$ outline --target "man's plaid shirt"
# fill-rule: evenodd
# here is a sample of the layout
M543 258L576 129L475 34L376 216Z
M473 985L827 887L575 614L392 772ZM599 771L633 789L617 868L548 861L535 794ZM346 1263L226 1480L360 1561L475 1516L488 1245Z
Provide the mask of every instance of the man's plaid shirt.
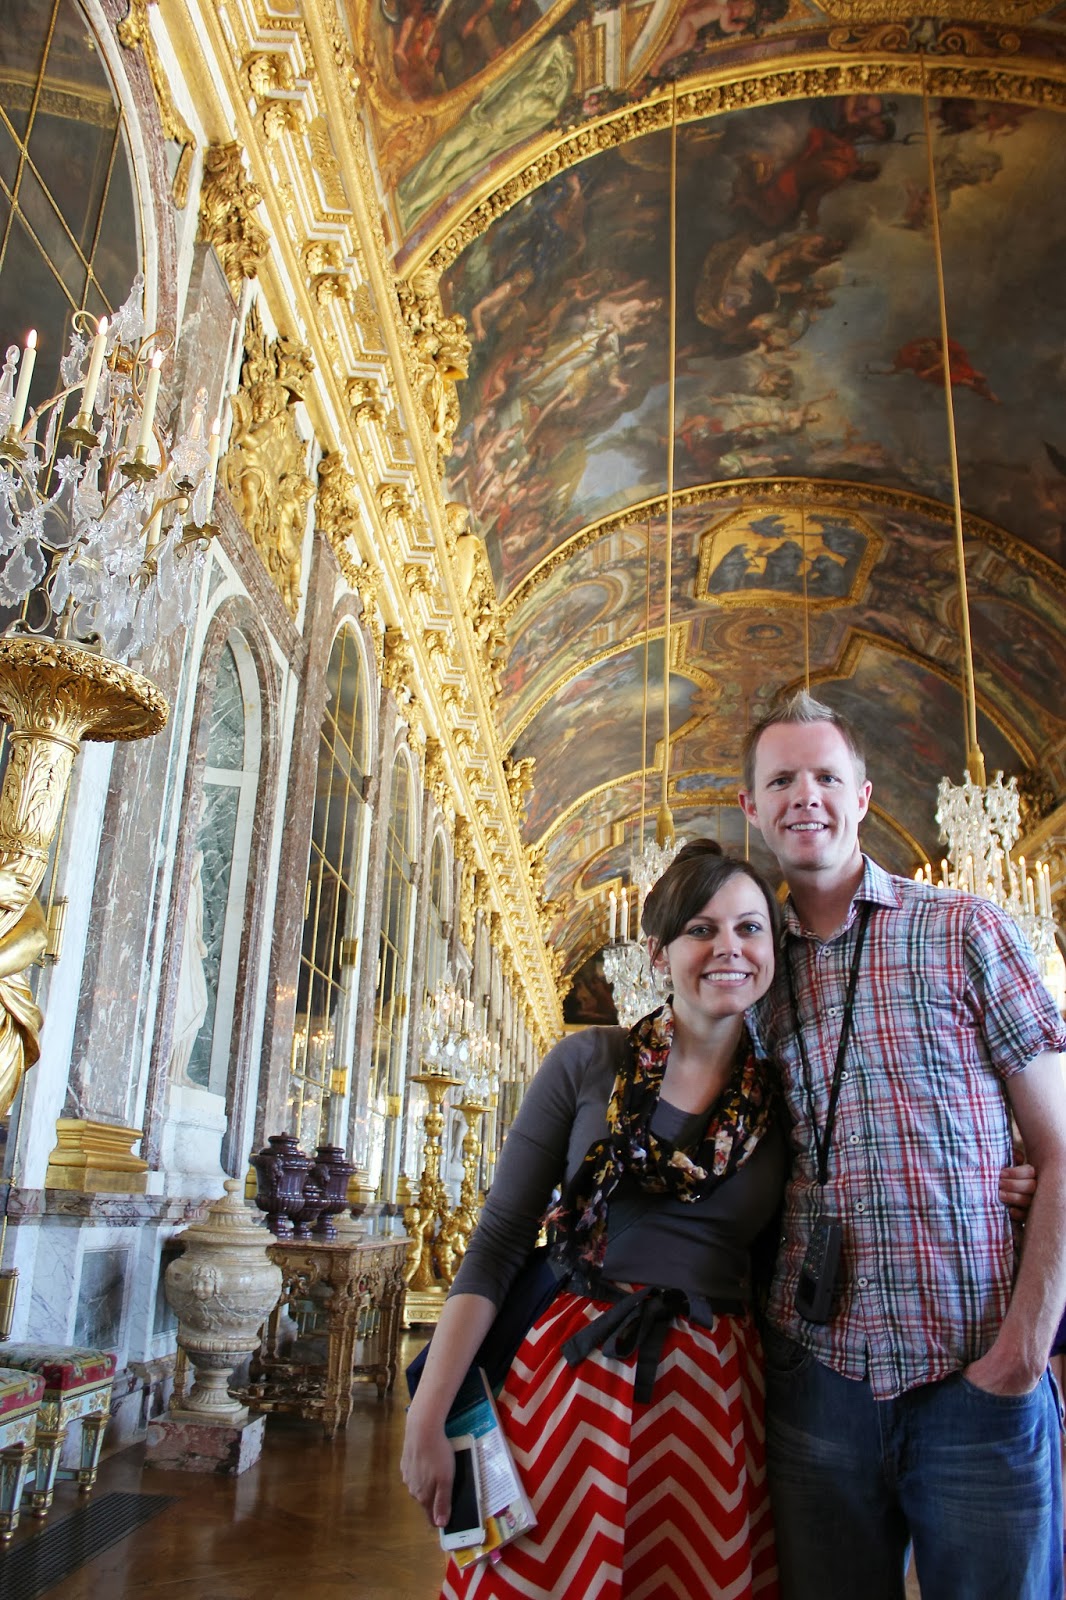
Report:
M1000 1169L1013 1159L1005 1081L1042 1051L1066 1049L1066 1031L1015 922L983 899L891 876L866 857L864 877L842 929L826 943L804 933L789 902L784 949L773 988L755 1012L756 1031L768 1055L780 1065L791 1118L792 1172L786 1195L783 1243L769 1309L770 1320L834 1370L855 1379L869 1376L875 1397L887 1398L956 1371L987 1350L998 1330L1011 1295L1015 1256L1009 1218L996 1193ZM784 962L790 960L810 1064L819 1130L823 1132L858 924L857 909L866 900L873 907L861 963L824 1197L817 1184L816 1157ZM839 1220L844 1231L840 1298L829 1324L810 1325L792 1309L798 1275L813 1223L821 1216Z

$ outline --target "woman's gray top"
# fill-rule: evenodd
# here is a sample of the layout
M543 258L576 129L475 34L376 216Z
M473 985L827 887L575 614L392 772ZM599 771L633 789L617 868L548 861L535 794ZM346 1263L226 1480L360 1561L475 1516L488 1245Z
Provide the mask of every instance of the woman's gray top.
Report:
M615 1078L629 1048L627 1029L601 1026L567 1036L549 1052L526 1093L502 1150L491 1189L451 1291L482 1295L499 1305L536 1239L541 1218L557 1185L565 1185L580 1165L590 1146L607 1133L606 1114ZM775 1213L784 1183L786 1156L783 1134L774 1126L744 1165L702 1201L691 1203L641 1190L634 1180L625 1177L610 1199L604 1276L614 1281L678 1288L688 1294L696 1320L709 1320L710 1312L699 1301L751 1300L748 1245ZM685 1113L661 1100L651 1123L656 1134L685 1144L697 1140L709 1116Z

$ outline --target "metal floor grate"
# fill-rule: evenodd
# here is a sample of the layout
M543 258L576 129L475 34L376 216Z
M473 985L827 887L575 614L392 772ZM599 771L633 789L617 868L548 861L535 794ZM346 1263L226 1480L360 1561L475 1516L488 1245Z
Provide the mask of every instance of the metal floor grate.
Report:
M0 1555L0 1600L36 1600L76 1571L82 1564L113 1546L174 1501L174 1496L112 1491L93 1498L61 1521L47 1525L37 1537L29 1539Z

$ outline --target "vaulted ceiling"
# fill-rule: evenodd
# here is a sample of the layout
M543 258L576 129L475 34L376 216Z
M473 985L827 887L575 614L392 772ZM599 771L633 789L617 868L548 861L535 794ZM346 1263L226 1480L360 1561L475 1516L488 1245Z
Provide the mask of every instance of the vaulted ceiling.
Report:
M604 943L604 887L624 874L642 827L653 833L663 763L663 677L669 663L669 795L679 834L708 833L768 864L736 808L741 739L778 691L805 683L865 729L875 794L866 847L896 871L939 853L934 813L939 776L961 777L965 759L958 592L923 85L932 132L982 748L989 768L1018 774L1036 817L1066 796L1066 325L1062 263L1066 238L1066 11L964 0L946 17L917 21L871 0L823 8L794 0L348 0L397 270L437 277L445 310L464 316L473 348L445 486L487 548L507 631L499 712L504 747L537 763L524 834L542 859L569 972ZM676 113L676 404L670 639L663 639L669 421L671 124Z

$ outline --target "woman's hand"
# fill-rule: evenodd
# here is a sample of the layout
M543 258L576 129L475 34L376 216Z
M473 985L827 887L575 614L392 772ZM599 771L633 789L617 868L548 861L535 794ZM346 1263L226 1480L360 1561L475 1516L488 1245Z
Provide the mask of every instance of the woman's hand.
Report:
M999 1199L1007 1209L1013 1222L1025 1223L1037 1186L1036 1169L1030 1164L1019 1164L1001 1169L999 1180Z
M431 1524L438 1529L446 1524L450 1512L455 1466L454 1452L441 1424L430 1417L423 1421L414 1402L408 1413L401 1463L401 1475L408 1490L423 1508Z

